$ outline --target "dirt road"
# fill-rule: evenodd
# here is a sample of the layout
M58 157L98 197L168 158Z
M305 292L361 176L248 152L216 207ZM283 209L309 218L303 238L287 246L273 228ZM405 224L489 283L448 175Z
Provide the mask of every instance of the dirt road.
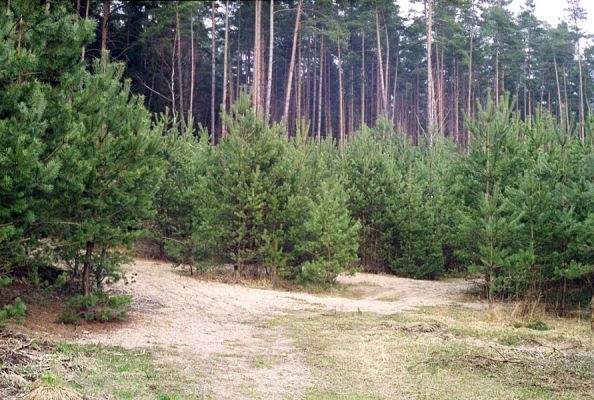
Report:
M180 273L164 263L137 259L136 264L125 267L131 282L115 288L130 293L135 297L130 322L116 331L88 332L79 339L84 343L101 343L129 348L153 346L166 350L172 363L192 364L199 369L206 384L204 391L214 398L297 398L313 383L301 353L290 339L264 325L267 320L276 316L294 313L321 312L331 311L394 314L414 307L442 305L456 300L468 284L462 281L448 282L431 282L360 273L353 276L340 276L339 281L346 288L337 296L266 290L199 280ZM241 394L241 388L250 386L250 382L257 382L257 393ZM232 384L217 384L222 379ZM267 361L258 362L264 354Z

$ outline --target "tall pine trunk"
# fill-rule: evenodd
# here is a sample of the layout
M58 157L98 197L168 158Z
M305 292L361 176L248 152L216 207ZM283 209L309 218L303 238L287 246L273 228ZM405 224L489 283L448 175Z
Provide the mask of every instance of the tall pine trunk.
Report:
M179 112L182 126L182 130L185 126L184 103L183 81L182 70L182 64L181 41L181 29L179 15L179 1L176 1L175 5L176 15L176 24L177 46L177 67L178 71L179 93Z
M191 65L190 88L190 93L188 115L188 119L193 118L193 99L194 95L195 75L195 54L194 37L193 20L193 16L191 12L190 17L190 29L191 39L190 43L191 47Z
M360 100L361 104L360 125L361 129L365 123L365 34L362 30L361 56L361 87Z
M379 22L379 15L376 9L376 32L377 58L379 70L378 72L379 78L379 87L380 99L378 109L378 113L384 113L386 109L387 98L385 84L383 68L383 64L381 44Z
M290 133L288 127L288 115L290 103L291 95L293 73L295 64L295 57L299 28L300 30L300 22L303 0L299 0L298 5L297 12L294 29L290 63L288 72L287 77L287 82L285 94L285 98L283 116L287 137L289 137Z
M341 149L344 148L344 112L343 105L344 101L343 100L343 71L341 53L341 47L340 36L337 41L338 53L338 62L339 84L339 139L339 146Z
M270 0L269 31L268 66L267 77L266 96L265 115L268 119L270 115L270 109L271 97L273 64L274 42L274 0Z
M215 102L216 88L216 54L215 31L215 8L216 4L214 1L211 5L211 21L212 25L211 30L211 92L211 133L211 139L212 143L216 143L215 122L215 108L216 100Z
M324 38L322 35L321 39L319 63L319 78L318 101L317 132L318 143L322 142L321 141L321 131L322 109L322 102L324 69Z
M434 89L433 69L432 62L432 44L433 10L433 0L426 0L425 4L427 24L426 31L427 49L427 129L429 137L429 143L431 147L433 145L436 128L435 96Z
M223 75L223 88L222 111L223 115L227 113L227 94L228 78L227 74L228 68L227 69L228 59L228 15L229 11L228 4L228 0L226 0L225 5L225 24L224 47ZM226 125L223 117L221 124L221 136L223 139L226 135Z
M255 1L254 38L253 65L252 94L252 105L257 114L259 114L261 110L261 103L260 94L261 84L261 58L262 54L261 49L261 8L262 4L261 0Z

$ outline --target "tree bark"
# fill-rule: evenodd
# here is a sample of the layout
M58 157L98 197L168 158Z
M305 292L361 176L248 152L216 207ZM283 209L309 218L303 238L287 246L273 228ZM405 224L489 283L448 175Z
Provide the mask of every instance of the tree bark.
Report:
M92 266L91 263L94 250L94 241L88 241L86 245L85 260L83 264L82 283L82 290L83 296L90 296L90 275Z
M86 3L85 17L85 21L88 20L89 13L90 9L90 0L87 0ZM81 52L81 60L83 61L85 60L86 48L83 44Z
M433 0L425 0L426 15L427 21L427 28L426 33L427 39L427 129L429 137L429 143L431 147L433 144L436 127L435 116L435 105L434 82L433 77L432 54L432 37L433 15Z
M226 0L225 5L225 25L224 48L224 52L223 75L223 87L222 112L224 116L227 112L227 94L228 78L227 74L228 68L227 69L228 59L228 19L229 7L228 0ZM221 136L222 138L226 137L226 125L223 117L221 124Z
M299 31L300 27L300 22L303 0L299 0L298 5L295 26L293 34L293 41L292 45L291 58L289 67L289 71L287 77L287 82L285 94L285 101L284 105L283 118L285 126L287 137L289 137L290 133L288 127L288 115L290 103L292 83L292 80L295 62L295 57L297 42L297 35Z
M101 40L101 51L102 53L107 50L107 44L106 46L107 41L109 21L110 15L110 1L104 0L103 3L103 12Z
M580 115L579 138L583 141L585 138L585 130L584 107L584 103L583 82L582 71L581 54L580 45L578 39L577 44L578 61L579 79L579 111Z
M361 101L361 107L360 126L361 129L365 123L365 34L362 30L361 60L362 58L361 67L361 91L360 95Z
M343 100L343 73L341 53L341 47L340 36L337 41L338 53L338 61L339 83L339 133L338 137L339 141L339 146L342 150L344 147L344 112L343 105L344 101Z
M183 86L182 65L181 54L181 29L179 17L179 1L176 1L175 5L176 15L176 24L177 46L177 60L179 92L179 112L181 121L182 129L186 128L185 127L184 102Z
M215 31L215 9L216 1L211 4L211 46L211 125L211 139L212 143L216 143L215 118L215 107L216 103L215 99L216 93L216 54Z
M270 0L270 13L269 20L270 18L269 27L269 42L268 65L266 97L265 116L269 119L270 113L270 109L271 97L273 64L274 42L274 0Z
M376 9L376 30L377 52L377 57L379 70L378 74L379 76L379 91L381 95L381 100L378 109L378 113L384 113L386 109L387 98L385 84L383 68L383 63L381 45L380 35L379 20L379 15Z
M396 124L397 118L396 120L397 107L398 101L397 103L398 89L398 78L399 60L400 40L397 36L396 59L394 78L393 102L394 101L392 108L392 123L396 128Z
M562 101L560 85L558 73L558 69L556 60L556 56L554 56L554 63L556 82L558 98L559 114L559 121L564 127L563 108L563 101Z
M317 134L318 143L322 142L321 141L321 131L322 109L323 82L324 75L323 73L324 71L324 40L323 36L321 37L320 54L319 80L318 99Z
M252 94L252 101L254 109L258 115L261 110L260 88L261 88L261 37L261 8L262 4L261 0L256 0L255 5L255 19L254 50L253 71Z
M190 25L191 41L190 40L191 47L191 65L190 88L189 108L188 113L188 119L193 118L193 99L194 95L195 75L195 54L194 37L193 20L193 16L191 12L190 17Z
M301 121L302 112L301 114L302 88L301 89L302 81L301 58L302 38L300 31L298 35L297 56L297 60L296 79L297 83L296 86L296 90L295 113L295 118L298 129L300 129L301 125Z
M472 119L472 77L473 45L473 36L471 31L470 36L469 63L468 70L468 87L467 110L467 117L469 123ZM470 144L471 139L470 137L470 133L468 129L466 129L466 134L465 149L467 150Z

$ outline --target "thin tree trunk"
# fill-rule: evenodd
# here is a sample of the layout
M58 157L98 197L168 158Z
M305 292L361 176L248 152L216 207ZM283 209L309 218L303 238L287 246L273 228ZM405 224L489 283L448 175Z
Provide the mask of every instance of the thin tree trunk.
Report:
M324 38L322 35L321 40L320 50L319 73L319 78L318 101L317 134L318 143L322 142L321 141L321 131L322 109L322 102L324 69Z
M87 0L86 3L85 17L85 21L88 20L89 13L90 9L90 0ZM85 61L86 48L83 44L81 52L81 60Z
M459 89L459 63L454 60L455 70L455 83L454 106L454 131L455 141L460 147L461 145L460 135L459 128L459 96L460 98Z
M229 7L228 0L225 0L225 24L224 47L224 51L223 74L223 86L222 113L224 116L227 112L227 94L228 78L227 74L228 68L227 69L228 59L228 28L229 26L228 21ZM222 138L226 137L226 128L225 119L223 118L221 122L221 136Z
M495 93L494 91L495 99L495 103L498 107L499 103L499 49L497 46L496 50L495 69L495 80L494 85Z
M439 77L439 116L440 124L438 130L445 138L445 69L443 61L443 56L445 52L444 48L442 46L441 51L441 63Z
M397 108L398 100L397 102L398 90L398 83L399 57L400 40L398 36L397 38L396 59L394 78L393 102L394 101L392 109L392 123L396 128L396 118Z
M387 25L385 21L385 15L384 17L384 26L386 42L386 59L385 82L385 92L384 94L386 103L385 106L385 111L387 115L390 111L389 107L390 103L388 96L390 92L390 44L388 32Z
M361 129L365 123L365 35L363 31L362 33L361 57L362 60L361 65L361 92L360 96L361 100L361 108L360 125Z
M435 123L435 105L434 82L433 77L432 54L432 37L433 15L433 0L426 0L425 3L427 22L427 78L427 129L429 137L429 143L431 147L433 145L435 132L436 128Z
M317 36L314 35L314 47L312 65L313 63L313 92L311 112L312 124L312 135L314 138L316 137L317 117L316 111L317 101L318 75L317 74L318 69L316 64L317 44Z
M260 69L260 47L261 33L260 35L261 27L261 1L256 0L255 4L254 33L253 65L251 88L252 86L252 105L257 114L259 110L259 95L260 81L259 77Z
M296 86L296 90L297 94L295 104L295 109L296 111L294 119L297 125L300 130L301 124L300 120L302 115L301 111L302 91L301 84L302 86L301 56L302 40L301 31L298 35L297 56L297 62L296 79L297 83Z
M260 103L259 92L261 83L260 80L261 64L260 60L261 54L260 48L261 44L261 6L262 4L260 0L256 0L255 5L255 19L254 50L253 54L254 58L253 65L252 99L253 106L256 112L259 113L260 107Z
M581 54L580 45L578 39L577 44L578 59L579 81L579 109L580 117L579 122L580 120L579 127L579 138L583 141L585 138L585 131L584 108L584 103L583 82L582 71Z
M293 35L293 39L290 64L289 69L285 94L285 101L284 105L283 118L285 126L287 137L289 137L290 133L288 127L288 115L290 103L292 84L292 80L295 62L295 57L297 42L297 37L300 27L300 22L303 0L299 0L298 5L296 18L294 30Z
M211 4L211 69L211 133L210 131L212 144L216 143L215 118L215 108L216 102L215 98L216 94L216 52L215 29L215 11L216 1Z
M554 61L555 73L557 89L558 98L559 114L559 120L560 124L565 125L563 115L563 103L561 95L560 83L558 73L558 68L556 60L556 58L554 55Z
M103 3L103 17L102 21L101 42L101 51L102 53L107 50L107 40L109 24L110 12L110 1L104 0Z
M326 61L325 62L326 73L325 78L326 82L325 87L326 91L325 92L325 138L327 139L328 137L333 138L332 119L330 111L331 87L330 81L331 75L331 63L329 59L329 54L327 51L325 54Z
M177 109L175 97L175 58L176 50L175 52L176 47L177 37L176 32L174 32L173 39L173 45L171 49L171 68L170 81L171 99L171 103L173 118L173 122L175 126L177 123L177 113L176 109Z
M380 104L378 108L380 113L384 113L386 109L387 98L385 84L383 68L383 63L381 45L380 35L379 20L379 15L376 9L376 30L377 52L377 56L379 71L379 90L381 94L381 100Z
M569 132L570 127L569 118L569 111L570 113L569 106L568 98L567 83L567 76L566 67L564 64L563 69L563 84L564 88L565 106L566 131L567 132Z
M472 119L472 77L473 45L473 36L471 32L470 37L469 62L468 71L468 87L467 110L467 118L470 122ZM470 137L470 133L468 129L466 129L466 138L465 149L467 150L470 144L471 139Z
M179 112L181 120L182 130L185 126L184 105L183 83L182 70L181 37L181 29L179 17L179 1L176 1L175 5L176 15L176 24L177 46L177 65L178 69L179 95Z
M91 266L94 249L94 241L88 241L86 245L85 260L83 264L82 283L82 292L85 297L90 295L90 276L92 265Z
M353 66L351 63L350 70L350 95L349 102L350 100L349 111L349 122L347 132L350 136L354 131L354 73Z
M243 55L241 51L241 32L240 25L241 19L239 19L238 24L237 50L237 67L236 86L237 90L236 91L236 96L235 101L237 101L239 97L241 90L241 81L242 67L241 62Z
M305 84L304 82L305 90L305 97L303 114L309 123L311 121L310 116L310 111L311 89L311 37L308 37L307 41L308 45L307 58L305 76Z
M338 53L338 62L339 84L339 136L338 134L339 142L339 146L342 150L344 147L344 114L343 103L344 105L343 96L343 71L341 53L341 47L340 36L337 41Z
M191 65L190 88L190 94L188 115L188 119L193 118L193 99L194 95L195 75L195 53L194 38L193 19L193 15L194 14L190 13L191 43Z
M270 113L271 93L272 83L272 78L274 39L274 0L270 0L269 32L268 67L267 81L266 98L265 116L269 119Z

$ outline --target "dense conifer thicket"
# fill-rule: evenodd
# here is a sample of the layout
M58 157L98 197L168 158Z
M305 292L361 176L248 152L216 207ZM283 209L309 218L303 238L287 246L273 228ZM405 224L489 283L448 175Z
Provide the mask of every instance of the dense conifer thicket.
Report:
M221 136L194 123L193 114L167 111L151 115L146 106L147 99L134 94L125 65L110 62L107 51L89 60L88 49L96 23L71 14L59 4L41 8L36 1L14 0L0 11L0 156L0 286L8 284L15 271L29 272L51 264L68 270L68 279L79 284L84 297L101 288L104 282L120 278L119 266L126 260L121 250L142 235L152 235L162 247L163 255L180 264L201 268L230 262L239 274L256 274L303 283L331 284L340 272L359 268L427 279L465 271L483 277L489 302L498 297L526 298L545 301L564 311L574 303L587 304L594 292L594 119L580 113L570 126L553 111L538 107L528 114L518 108L518 99L487 91L472 108L472 116L463 127L468 139L462 147L457 139L418 129L414 135L407 134L386 108L370 127L365 126L333 139L331 124L318 136L320 119L295 118L278 123L245 94L234 94L227 113L221 113ZM5 309L6 318L22 311L22 302Z

